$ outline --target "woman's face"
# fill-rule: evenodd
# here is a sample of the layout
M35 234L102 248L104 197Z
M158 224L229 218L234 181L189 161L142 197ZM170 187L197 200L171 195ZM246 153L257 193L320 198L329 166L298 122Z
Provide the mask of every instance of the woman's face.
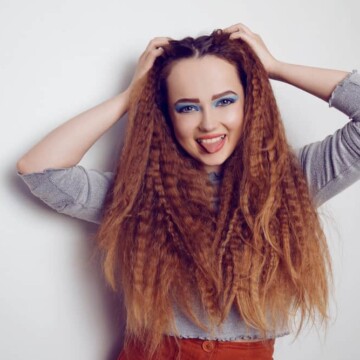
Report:
M244 91L235 66L226 61L211 55L206 55L205 57L184 59L178 61L173 64L166 80L167 81L169 112L176 138L185 151L194 158L201 162L207 172L219 172L223 163L233 152L240 138L244 112Z

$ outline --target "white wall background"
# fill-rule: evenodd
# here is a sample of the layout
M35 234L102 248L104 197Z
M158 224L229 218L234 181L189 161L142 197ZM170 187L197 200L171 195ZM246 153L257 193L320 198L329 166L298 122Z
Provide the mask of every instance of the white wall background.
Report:
M76 0L48 1L0 0L0 67L1 170L0 305L0 358L12 360L35 359L114 360L122 347L122 313L120 300L111 293L104 283L98 262L93 256L94 244L91 238L96 225L56 213L32 195L16 174L15 163L24 153L50 131L71 117L99 103L125 89L131 78L137 59L151 38L157 36L180 38L188 35L197 36L241 21L260 34L273 54L281 60L294 63L347 70L360 69L359 24L360 3L356 0L269 1L239 0L124 1ZM322 206L321 211L327 214L324 220L334 261L335 285L333 308L333 321L325 337L324 332L308 331L293 343L292 335L276 340L275 360L302 359L351 360L360 358L358 339L360 331L359 233L357 225L360 211L360 181ZM273 82L274 87L290 141L296 146L321 139L346 123L348 118L322 101L288 85ZM93 146L79 164L101 170L111 170L119 147L126 119L122 119Z

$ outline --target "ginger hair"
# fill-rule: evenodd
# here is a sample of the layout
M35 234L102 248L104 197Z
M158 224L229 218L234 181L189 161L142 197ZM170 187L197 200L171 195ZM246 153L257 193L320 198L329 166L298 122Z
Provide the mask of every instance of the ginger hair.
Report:
M113 184L107 195L104 214L96 236L102 253L105 277L112 288L123 292L127 316L124 348L126 352L129 341L139 341L150 359L156 353L170 330L178 334L174 319L174 303L199 327L210 332L226 318L233 304L247 326L258 329L264 337L284 326L293 327L295 315L299 315L297 336L307 319L313 324L318 316L322 323L327 323L328 317L330 281L332 277L330 256L323 230L305 178L297 158L287 142L281 118L267 74L260 60L248 44L240 39L230 40L229 35L217 29L211 35L195 38L187 37L179 41L171 40L145 77L139 80L132 94L124 146L118 161ZM234 151L222 166L222 179L218 195L220 200L217 212L210 204L216 192L201 164L185 152L176 140L167 108L166 79L173 63L182 59L209 55L216 56L235 65L245 93L245 104L242 135ZM204 324L192 307L196 301L210 320L210 325Z

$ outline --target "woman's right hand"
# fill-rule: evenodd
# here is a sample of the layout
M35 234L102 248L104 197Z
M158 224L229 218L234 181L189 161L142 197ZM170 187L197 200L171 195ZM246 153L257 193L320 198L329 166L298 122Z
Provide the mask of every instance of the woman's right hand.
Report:
M145 50L140 57L132 80L127 90L126 91L130 93L135 83L141 78L150 70L154 63L156 59L159 55L163 54L163 50L162 46L167 45L172 38L166 37L156 37L151 40L147 46Z
M102 103L83 112L72 118L52 131L34 146L17 161L17 170L22 174L42 171L47 168L67 168L78 164L84 155L93 144L112 126L127 112L129 105L129 95L136 81L143 77L153 65L156 58L163 53L162 46L166 45L172 38L158 37L150 41L147 47L139 59L134 76L127 90Z

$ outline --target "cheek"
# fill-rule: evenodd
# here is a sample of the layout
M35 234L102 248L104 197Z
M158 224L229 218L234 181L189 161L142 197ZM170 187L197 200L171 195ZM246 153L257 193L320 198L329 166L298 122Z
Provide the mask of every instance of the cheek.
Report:
M175 117L173 124L175 135L179 142L185 141L190 138L193 138L196 125L195 119L192 119L188 118L185 122L183 118L181 121L177 121Z
M234 109L229 109L229 111L225 114L224 115L224 122L226 122L226 124L229 130L234 131L240 131L242 126L243 120L243 109L241 108L232 108Z

